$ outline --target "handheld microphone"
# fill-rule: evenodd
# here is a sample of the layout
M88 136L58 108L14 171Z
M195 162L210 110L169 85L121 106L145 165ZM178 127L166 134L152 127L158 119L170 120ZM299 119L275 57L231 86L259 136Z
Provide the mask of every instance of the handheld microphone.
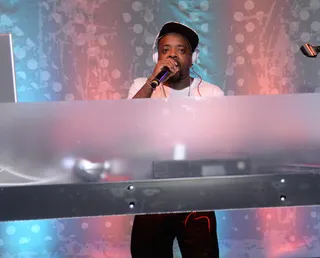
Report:
M305 56L313 58L317 57L317 56L320 51L320 46L313 46L308 43L305 44L300 47L300 49Z
M151 83L151 87L154 89L158 86L159 86L161 82L165 81L170 74L171 72L168 67L164 67L160 73L159 71L159 74L153 79Z

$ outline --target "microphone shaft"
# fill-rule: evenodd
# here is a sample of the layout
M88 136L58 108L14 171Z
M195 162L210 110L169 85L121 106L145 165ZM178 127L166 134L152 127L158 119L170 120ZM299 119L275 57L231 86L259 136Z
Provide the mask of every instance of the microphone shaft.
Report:
M166 67L152 80L151 85L151 87L155 89L156 87L160 85L161 82L165 81L165 80L169 75L172 72Z

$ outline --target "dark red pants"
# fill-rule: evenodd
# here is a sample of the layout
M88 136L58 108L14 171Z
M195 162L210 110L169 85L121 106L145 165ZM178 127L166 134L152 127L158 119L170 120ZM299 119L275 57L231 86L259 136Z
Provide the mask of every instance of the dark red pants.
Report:
M172 250L174 239L177 238L181 253L183 258L219 258L219 251L216 224L215 212L196 212L194 213L158 214L159 215L140 215L135 217L132 231L131 242L131 250L132 258L173 258L173 250Z

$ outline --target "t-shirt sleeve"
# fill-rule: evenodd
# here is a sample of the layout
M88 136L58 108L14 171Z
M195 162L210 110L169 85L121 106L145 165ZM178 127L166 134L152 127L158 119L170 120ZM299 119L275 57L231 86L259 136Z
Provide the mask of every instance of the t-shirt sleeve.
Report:
M137 93L142 88L146 82L147 79L145 78L139 78L135 79L129 90L127 99L132 99Z
M200 87L198 87L200 94L200 96L205 97L220 97L225 95L223 90L221 90L221 88L213 84L207 83L208 82L204 82L200 84Z

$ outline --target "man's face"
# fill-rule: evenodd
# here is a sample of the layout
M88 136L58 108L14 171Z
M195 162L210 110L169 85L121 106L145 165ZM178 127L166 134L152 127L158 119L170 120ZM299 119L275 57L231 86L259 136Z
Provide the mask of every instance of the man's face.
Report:
M168 82L175 83L188 76L189 76L189 70L192 65L192 51L190 45L186 39L178 34L172 33L166 35L160 39L158 47L159 60L167 59L168 58L172 58L179 62L181 66L180 71L168 80Z

